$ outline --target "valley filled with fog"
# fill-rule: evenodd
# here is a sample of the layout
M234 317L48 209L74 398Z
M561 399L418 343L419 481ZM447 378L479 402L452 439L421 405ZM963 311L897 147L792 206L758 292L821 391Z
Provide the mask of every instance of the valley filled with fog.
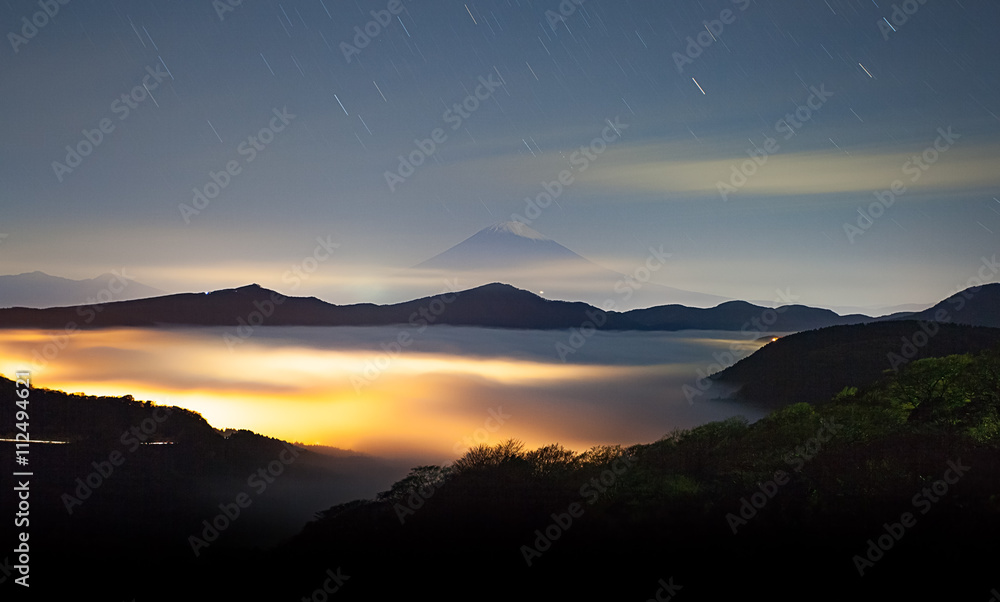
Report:
M441 326L336 328L257 327L250 337L238 338L233 328L169 329L112 329L77 332L60 338L44 331L12 331L0 343L0 373L31 366L37 386L92 395L125 395L200 412L216 429L239 428L294 442L324 445L419 463L449 463L473 445L516 438L533 447L556 443L581 451L595 445L654 442L670 432L741 414L754 421L765 413L745 404L720 400L731 392L717 384L703 391L697 385L706 372L719 370L719 361L748 355L762 344L734 332L698 331L666 332L595 332L572 330L530 331ZM34 354L59 341L64 345L53 362Z

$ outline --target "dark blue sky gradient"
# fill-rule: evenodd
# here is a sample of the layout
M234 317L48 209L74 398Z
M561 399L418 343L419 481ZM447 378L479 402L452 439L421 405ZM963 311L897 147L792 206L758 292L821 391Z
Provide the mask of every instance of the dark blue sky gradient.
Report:
M641 264L649 246L664 245L674 262L655 276L661 284L733 297L767 300L776 288L796 290L801 302L817 305L870 305L936 301L965 284L985 258L1000 252L1000 41L1000 5L991 1L755 0L686 2L587 0L553 27L546 11L559 11L559 1L401 0L402 10L348 63L340 46L392 4L386 1L245 1L221 15L210 0L88 2L71 0L15 50L12 38L40 10L38 2L11 0L0 5L0 25L7 45L0 51L0 93L5 141L0 148L0 273L43 272L81 278L124 267L138 280L169 290L199 290L257 282L281 289L281 274L312 252L317 235L339 241L338 253L298 291L337 302L400 300L414 292L440 293L441 283L397 287L392 275L457 243L483 227L525 212L525 197L535 197L615 118L628 126L530 226L593 260L623 271ZM447 137L422 166L391 192L384 175L439 127ZM107 117L115 128L62 182L52 167ZM747 182L724 200L717 186L771 137L779 147ZM179 208L233 160L240 168L220 194L186 222ZM958 135L915 182L903 170L908 157L921 154L948 128ZM896 179L908 187L869 227L852 236L846 231ZM444 111L475 93L481 78L503 82L453 130ZM238 150L283 108L294 117L254 159ZM172 74L127 114L113 104L159 66ZM809 100L815 87L831 94L787 140L775 125ZM678 70L676 53L686 54L690 36L701 53ZM897 10L894 32L878 24Z

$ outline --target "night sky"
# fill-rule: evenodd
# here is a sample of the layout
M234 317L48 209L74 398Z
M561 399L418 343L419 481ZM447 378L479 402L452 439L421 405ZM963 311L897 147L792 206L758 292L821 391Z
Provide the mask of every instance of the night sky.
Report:
M736 298L770 299L779 288L814 306L932 303L966 286L983 262L1000 252L1000 4L986 0L637 1L417 0L191 1L51 1L49 18L37 2L11 0L0 3L2 128L6 135L0 154L0 274L40 271L79 279L122 268L139 281L171 292L222 288L256 282L288 294L313 295L336 303L402 300L421 287L401 287L399 273L494 223L525 215L531 227L602 265L627 273L643 262L651 245L672 253L671 263L654 277L660 284ZM337 248L295 291L281 276L315 252L318 237ZM546 208L526 214L526 197L535 198L566 169L572 179ZM422 294L440 293L442 282L426 282ZM400 155L423 163L410 174ZM215 197L198 202L195 189Z

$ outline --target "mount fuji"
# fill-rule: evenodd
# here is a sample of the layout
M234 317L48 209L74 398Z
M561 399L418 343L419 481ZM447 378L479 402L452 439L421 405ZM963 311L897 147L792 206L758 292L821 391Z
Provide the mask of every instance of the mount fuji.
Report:
M725 297L683 290L654 283L653 279L663 279L670 266L655 262L656 271L648 269L646 264L636 264L637 271L629 276L603 267L595 263L522 223L511 221L498 223L483 229L456 245L412 268L416 271L460 278L464 286L474 286L498 281L536 292L544 297L585 302L601 307L613 300L618 310L667 304L682 304L690 306L710 307L731 300ZM652 274L661 269L663 274Z
M546 237L522 222L499 222L483 229L461 243L418 265L415 269L432 269L454 271L513 268L527 268L547 263L568 262L573 266L584 266L591 269L603 269L562 245Z

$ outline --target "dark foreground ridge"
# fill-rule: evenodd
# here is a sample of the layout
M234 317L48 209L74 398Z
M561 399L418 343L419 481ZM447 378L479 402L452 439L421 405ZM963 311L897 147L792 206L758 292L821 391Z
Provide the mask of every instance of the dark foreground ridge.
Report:
M819 404L798 403L776 391L779 409L752 425L738 418L672 433L650 444L596 447L579 454L556 444L530 451L516 441L473 448L449 466L419 466L374 499L323 505L319 498L346 500L343 474L315 453L243 431L224 437L191 411L161 408L127 398L96 398L32 389L31 408L46 418L35 438L65 438L72 444L32 446L31 515L32 594L98 592L110 600L245 599L278 600L382 600L425 589L437 600L580 600L722 599L760 590L771 600L988 599L996 585L1000 529L1000 347L980 352L912 360L865 383L858 381ZM13 435L15 384L0 380L0 423ZM11 444L4 445L4 470L13 471ZM275 537L297 516L291 538Z
M904 320L847 326L836 326L789 335L767 344L748 357L714 376L716 381L740 386L738 394L742 399L773 408L797 402L817 403L827 400L846 387L865 385L875 382L887 372L895 372L915 360L990 349L1000 344L1000 328L975 327L944 323Z

